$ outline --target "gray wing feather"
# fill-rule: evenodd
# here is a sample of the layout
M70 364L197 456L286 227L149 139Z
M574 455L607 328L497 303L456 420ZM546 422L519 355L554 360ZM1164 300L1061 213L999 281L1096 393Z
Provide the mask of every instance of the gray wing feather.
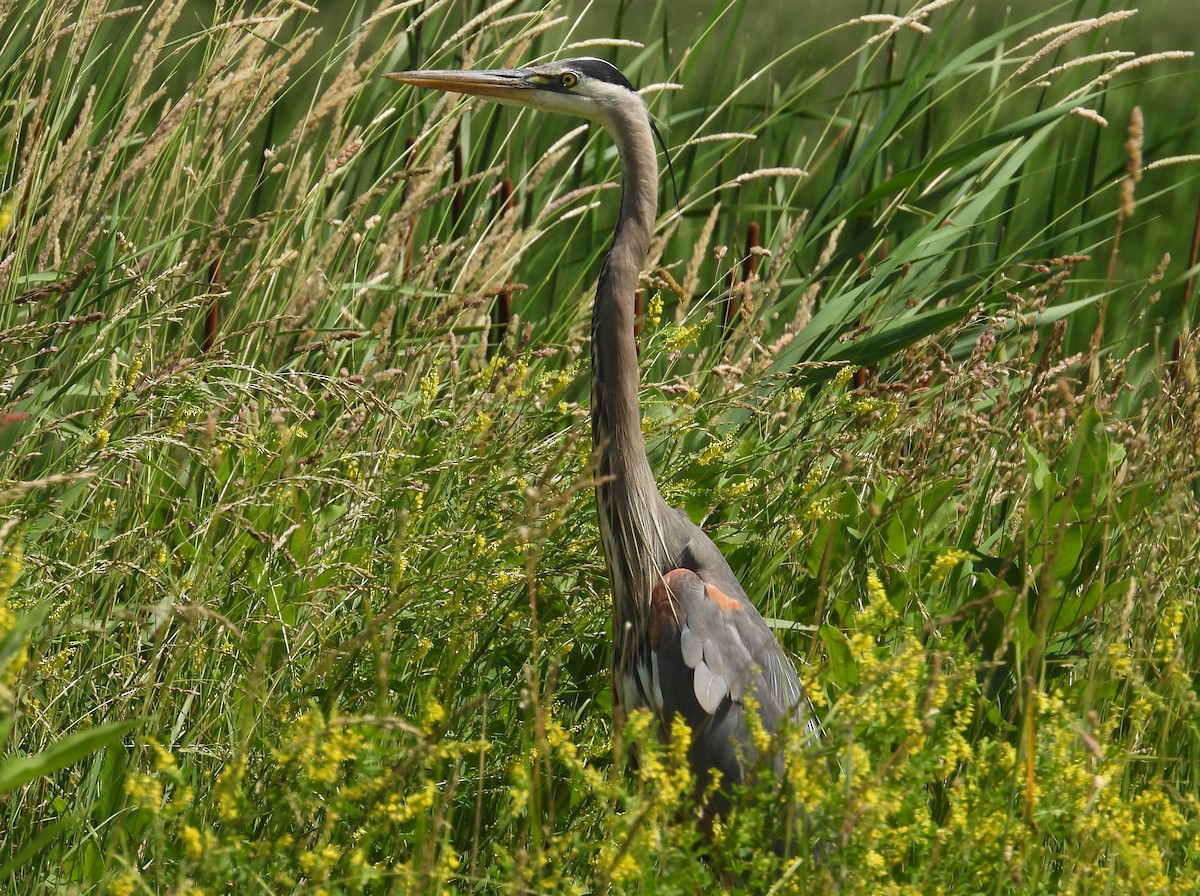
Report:
M694 767L701 771L702 785L712 771L719 771L727 784L741 781L746 767L758 759L748 731L744 698L754 696L762 723L767 730L774 733L787 718L807 721L799 680L765 622L739 589L733 595L689 569L675 569L665 574L652 599L655 687L664 724L677 712L685 718L694 733L690 753ZM774 767L781 774L782 761L777 757Z
M704 654L704 644L691 630L685 623L681 628L680 635L680 647L684 661L689 667L694 668L702 661Z
M729 695L728 686L723 676L713 673L702 660L695 668L693 680L696 697L702 709L710 715L716 712L720 705Z

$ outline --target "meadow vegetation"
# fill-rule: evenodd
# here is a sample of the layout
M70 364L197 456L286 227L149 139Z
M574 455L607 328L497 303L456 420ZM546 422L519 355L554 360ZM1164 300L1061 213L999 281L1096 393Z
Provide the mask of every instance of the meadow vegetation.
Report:
M585 41L574 10L521 0L347 4L344 21L285 0L129 5L110 0L9 1L0 18L0 892L101 894L710 892L723 880L762 893L1192 893L1200 891L1200 396L1195 278L1200 125L1196 108L1145 105L1144 94L1197 95L1197 62L1187 52L1138 53L1136 14L1080 3L973 31L965 1L867 14L769 59L740 51L752 4L724 3L689 44L672 40L664 6L641 44ZM644 278L640 337L646 438L665 495L710 532L798 665L824 725L819 744L785 744L791 776L782 792L747 792L705 845L697 834L684 756L656 742L643 715L611 730L609 601L590 491L587 342L590 294L615 213L616 159L609 140L582 124L397 88L380 73L412 67L495 67L583 53L610 57L640 86L671 147L678 203L665 176L660 224ZM798 63L826 45L853 47L818 70ZM790 855L766 848L786 829Z

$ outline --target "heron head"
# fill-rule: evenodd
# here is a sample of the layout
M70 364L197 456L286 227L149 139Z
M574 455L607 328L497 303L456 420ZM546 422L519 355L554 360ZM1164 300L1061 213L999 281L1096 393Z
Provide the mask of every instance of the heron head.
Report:
M645 105L633 86L615 66L599 58L583 57L558 61L522 69L466 71L452 70L423 70L389 73L385 77L410 85L479 96L496 103L562 113L608 125L619 111L628 112L632 102L645 114Z

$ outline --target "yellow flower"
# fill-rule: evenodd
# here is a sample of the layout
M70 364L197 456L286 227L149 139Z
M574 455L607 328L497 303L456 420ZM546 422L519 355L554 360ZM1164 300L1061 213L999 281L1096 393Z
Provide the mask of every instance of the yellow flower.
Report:
M818 465L814 465L806 475L800 487L800 493L806 495L812 493L821 483L824 477L824 470Z
M1127 674L1132 668L1132 664L1127 645L1122 642L1114 642L1108 646L1106 659L1111 670L1114 674L1119 676Z
M132 896L136 891L136 886L137 878L136 874L129 872L114 880L109 883L107 891L110 896Z
M245 772L244 766L238 765L227 765L218 775L216 783L215 794L217 798L220 817L227 822L235 821L239 816L238 791Z
M467 428L468 435L475 436L483 434L492 426L493 418L488 414L482 411L478 411L473 421Z
M155 769L159 771L174 772L178 770L177 763L173 754L164 747L156 740L152 738L148 738L144 741L153 754L153 764Z
M432 732L433 728L446 719L446 712L443 706L435 699L431 699L425 708L423 723L423 728L428 732Z
M931 568L930 575L934 582L941 582L954 567L971 556L969 552L956 548L949 548L938 555Z
M732 485L727 491L727 498L739 498L749 494L761 485L755 477L751 476L746 479Z
M831 386L835 389L842 389L851 380L859 368L855 365L848 365L839 369L833 378Z
M870 600L873 603L887 600L887 596L886 591L876 571L873 569L868 571L867 578L867 589Z
M8 550L0 563L0 635L7 633L16 624L16 615L9 607L6 599L19 575L23 557L23 543L19 539ZM0 669L0 685L12 685L16 680L17 676L28 660L28 650L23 638L22 643L10 658L7 667Z
M881 400L871 397L860 397L852 400L849 406L852 412L859 414L865 414L876 410L884 404Z
M640 867L631 851L625 851L616 861L609 873L609 878L613 883L618 884L634 879L638 876Z
M327 880L333 868L337 863L341 854L339 849L331 844L317 849L304 852L300 857L300 865L305 874L315 880Z
M19 538L5 553L4 557L0 564L0 600L6 598L9 592L18 579L23 561L23 541ZM0 632L8 630L16 620L11 614L6 618L4 609L0 604Z
M731 436L724 439L714 439L700 454L697 459L697 463L702 466L710 464L722 456L731 445L733 440Z
M402 801L392 801L388 803L385 810L390 820L396 823L404 823L429 812L435 804L438 795L437 782L428 782L423 789L409 794Z
M156 813L160 810L163 796L162 784L154 776L147 773L132 773L126 779L124 785L124 792L130 799L132 803L140 808Z
M97 413L96 418L97 421L106 419L112 411L120 395L120 385L114 382L109 388L106 393L104 401Z
M673 327L668 330L665 337L665 342L668 349L672 351L681 351L686 348L699 337L702 328L696 324Z
M656 291L647 304L646 311L646 321L650 329L654 329L658 327L661 321L664 305L663 296L661 291Z
M188 858L194 861L198 860L202 857L203 851L203 844L200 831L195 827L191 825L184 825L180 830L179 835L179 839Z
M835 505L835 498L831 496L828 496L815 499L809 504L804 513L804 519L810 521L817 521L829 519L835 516L833 509Z
M440 385L440 381L436 372L432 371L421 378L419 386L421 409L422 413L429 411L433 404L437 396Z

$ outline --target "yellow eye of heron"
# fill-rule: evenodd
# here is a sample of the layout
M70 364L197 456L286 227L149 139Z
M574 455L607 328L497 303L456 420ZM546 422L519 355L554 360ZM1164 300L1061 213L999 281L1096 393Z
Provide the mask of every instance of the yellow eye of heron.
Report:
M573 88L578 83L579 79L577 75L571 72L566 72L561 75L560 80L562 87L569 89Z

